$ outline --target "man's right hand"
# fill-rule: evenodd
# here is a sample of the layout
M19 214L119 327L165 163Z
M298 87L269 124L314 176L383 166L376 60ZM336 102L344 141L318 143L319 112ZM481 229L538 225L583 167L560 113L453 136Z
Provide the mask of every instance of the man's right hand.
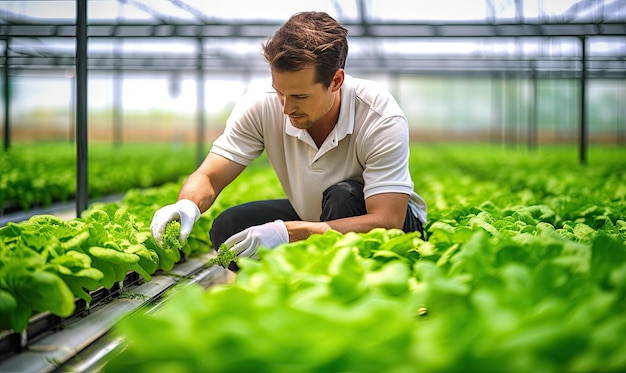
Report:
M185 241L191 232L194 224L199 218L201 213L197 205L189 199L182 199L175 203L176 204L167 205L156 211L153 217L150 228L153 236L157 244L161 247L163 240L163 236L167 223L174 220L180 220L180 234L179 239L181 243Z

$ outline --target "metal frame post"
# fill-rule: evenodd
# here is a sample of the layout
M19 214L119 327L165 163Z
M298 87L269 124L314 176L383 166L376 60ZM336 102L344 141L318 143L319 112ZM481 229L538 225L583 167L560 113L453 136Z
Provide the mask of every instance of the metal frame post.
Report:
M6 37L5 41L4 64L3 79L4 87L3 85L4 107L4 147L5 153L10 148L11 144L10 121L10 86L9 63L9 55L10 39Z
M76 215L78 216L87 209L88 201L88 168L87 123L87 0L78 0L76 3L77 7L76 20L76 143L77 155L76 159L77 175L76 198Z
M579 154L579 161L582 165L587 163L588 133L587 103L587 94L586 89L588 74L586 63L587 55L587 41L585 36L580 36L581 46L581 70L579 106L580 106L580 111Z
M205 130L205 84L204 79L203 56L203 38L199 37L198 40L198 49L196 71L196 83L197 105L196 109L197 141L196 157L198 166L201 164L205 156L204 146Z

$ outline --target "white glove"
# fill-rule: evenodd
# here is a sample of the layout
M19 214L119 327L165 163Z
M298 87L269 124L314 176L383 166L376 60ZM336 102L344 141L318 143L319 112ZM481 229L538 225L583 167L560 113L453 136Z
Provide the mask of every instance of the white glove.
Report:
M162 246L163 236L167 223L173 220L180 220L180 233L179 240L181 243L185 241L191 232L194 224L200 217L200 211L197 205L189 199L182 199L173 204L167 205L156 211L153 217L150 228L157 245Z
M281 244L289 242L289 237L286 225L281 219L276 221L267 223L261 225L253 226L228 238L225 242L226 247L231 248L239 256L256 258L256 254L259 247L263 246L271 249Z

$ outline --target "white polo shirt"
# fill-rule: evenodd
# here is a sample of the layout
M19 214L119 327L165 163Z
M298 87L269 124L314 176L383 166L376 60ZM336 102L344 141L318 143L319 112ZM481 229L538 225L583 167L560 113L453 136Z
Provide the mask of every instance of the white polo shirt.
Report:
M261 92L251 92L238 102L226 123L225 131L213 144L211 152L243 165L248 165L265 151L289 200L303 221L319 221L323 193L329 186L350 179L364 184L364 198L383 193L402 193L410 195L409 207L422 223L426 223L426 203L413 189L413 183L409 170L409 134L407 120L398 104L390 94L371 81L355 78L346 74L344 83L341 89L341 106L337 124L319 149L307 131L295 128L284 113L280 100L271 86Z

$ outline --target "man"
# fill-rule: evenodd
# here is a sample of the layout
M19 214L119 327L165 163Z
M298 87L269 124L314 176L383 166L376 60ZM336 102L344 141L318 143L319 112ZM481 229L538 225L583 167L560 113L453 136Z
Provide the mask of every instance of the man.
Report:
M331 229L341 232L367 232L374 228L397 228L406 231L422 231L422 225L426 220L426 204L414 191L408 165L409 155L408 124L403 112L391 95L371 82L351 77L344 72L348 48L347 30L327 14L320 12L304 12L292 16L263 47L264 55L270 66L272 90L247 97L236 105L226 124L225 132L216 140L203 163L188 178L183 185L176 203L161 208L155 214L150 228L157 243L161 241L165 226L170 220L181 219L180 239L184 242L201 213L209 209L221 191L265 150L288 198L279 200L255 201L226 209L213 222L210 237L215 249L224 243L241 256L254 257L260 246L272 248L280 244L305 239L310 235Z

